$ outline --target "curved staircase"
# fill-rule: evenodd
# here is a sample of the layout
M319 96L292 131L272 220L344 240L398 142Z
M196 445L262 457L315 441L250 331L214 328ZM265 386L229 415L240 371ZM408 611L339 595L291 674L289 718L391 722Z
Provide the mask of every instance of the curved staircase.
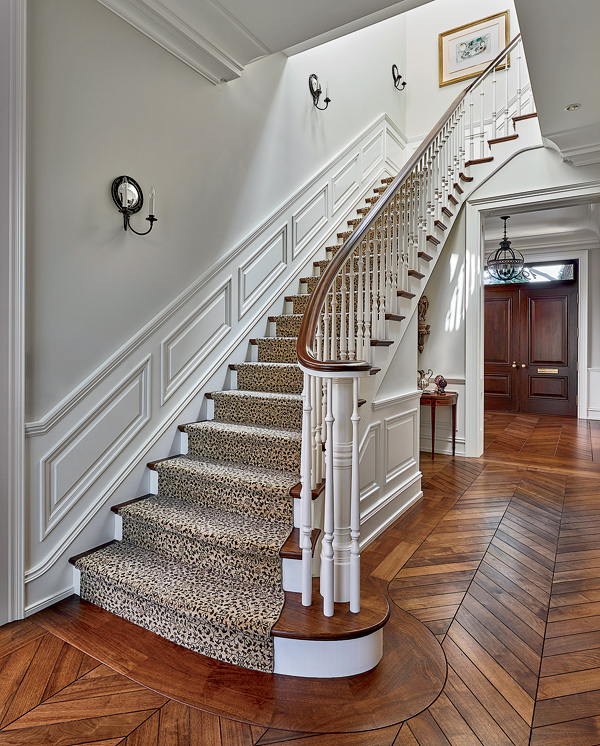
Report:
M311 558L316 546L331 540L331 529L323 506L324 480L311 481L303 461L303 443L311 429L303 394L309 363L341 370L345 364L371 376L390 363L384 349L400 341L460 209L469 194L518 150L542 143L534 113L514 115L510 120L514 131L508 134L508 115L503 137L488 138L491 155L467 160L458 146L451 162L454 178L446 180L434 207L415 225L414 260L393 287L395 296L361 342L369 349L370 363L362 363L358 346L349 353L343 341L357 334L355 312L364 287L372 287L388 256L387 239L394 236L393 219L404 225L399 207L414 210L429 197L406 166L412 186L400 176L385 178L338 236L339 244L327 248L328 258L314 262L315 276L300 278L302 292L284 298L288 312L268 319L274 335L250 340L254 360L230 365L235 374L236 389L206 394L212 403L212 419L179 426L188 453L147 464L157 474L156 492L111 508L117 514L118 540L72 558L81 597L183 646L213 658L255 670L306 676L341 676L373 669L382 656L382 629L390 614L385 600L364 592L359 614L336 604L337 617L322 616L319 592L311 578L320 568ZM322 352L321 362L304 354L304 366L298 365L297 337L306 326L306 311L313 341L316 325L325 318L331 332L331 358ZM412 160L424 169L436 146L431 139ZM322 441L311 439L312 458L322 459ZM455 118L456 137L465 122ZM311 295L323 298L316 310ZM352 528L353 553L359 541ZM337 649L318 647L335 641ZM307 595L313 606L303 605Z

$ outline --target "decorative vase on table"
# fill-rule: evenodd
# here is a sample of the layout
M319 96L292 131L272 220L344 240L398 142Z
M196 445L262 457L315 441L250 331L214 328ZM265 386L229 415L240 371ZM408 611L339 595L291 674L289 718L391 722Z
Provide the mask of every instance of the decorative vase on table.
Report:
M423 392L429 386L431 377L433 375L433 371L429 368L426 373L424 370L418 370L419 377L418 382L418 386Z
M447 385L447 380L441 375L439 375L433 380L437 387L437 393L441 395L445 395L445 389Z

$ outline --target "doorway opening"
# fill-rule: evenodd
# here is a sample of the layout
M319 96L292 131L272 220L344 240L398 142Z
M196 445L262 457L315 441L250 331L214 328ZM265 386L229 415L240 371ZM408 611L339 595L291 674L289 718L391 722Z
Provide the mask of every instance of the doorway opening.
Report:
M484 406L486 411L541 414L576 417L577 408L578 261L572 260L528 264L514 280L503 282L484 276Z

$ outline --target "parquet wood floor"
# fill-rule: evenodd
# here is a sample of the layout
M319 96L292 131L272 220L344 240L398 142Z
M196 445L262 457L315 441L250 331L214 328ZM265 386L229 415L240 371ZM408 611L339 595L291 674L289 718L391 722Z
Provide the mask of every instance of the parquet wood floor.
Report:
M375 730L338 734L259 727L198 709L126 677L90 655L96 617L82 613L78 639L62 639L38 616L0 628L0 744L81 746L259 746L284 743L305 746L591 746L600 743L600 423L525 415L487 414L484 457L474 460L422 454L423 498L362 553L364 578L388 593L395 608L418 619L438 637L448 664L445 686L435 701L414 718ZM180 672L166 659L163 668L152 672L152 680L180 675L182 692L194 684L190 671ZM130 635L120 651L143 675L145 654ZM206 681L207 701L223 702L223 693ZM251 687L238 684L240 696L252 697ZM310 723L310 695L307 687L305 720Z

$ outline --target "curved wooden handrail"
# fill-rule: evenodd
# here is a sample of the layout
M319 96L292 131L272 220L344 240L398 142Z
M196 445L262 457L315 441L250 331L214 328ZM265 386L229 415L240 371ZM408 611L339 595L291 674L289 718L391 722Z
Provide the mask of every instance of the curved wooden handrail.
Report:
M376 210L369 220L363 220L361 224L333 258L312 293L300 327L297 344L297 355L299 364L303 368L316 373L348 376L354 373L368 372L371 368L371 364L365 361L343 360L332 360L320 361L312 355L312 344L318 324L320 312L330 288L339 272L358 245L365 239L396 195L398 190L446 124L459 105L469 93L481 83L484 78L494 70L504 57L508 55L521 37L520 32L470 85L461 92L443 115L417 150L390 184L385 193L389 195Z

